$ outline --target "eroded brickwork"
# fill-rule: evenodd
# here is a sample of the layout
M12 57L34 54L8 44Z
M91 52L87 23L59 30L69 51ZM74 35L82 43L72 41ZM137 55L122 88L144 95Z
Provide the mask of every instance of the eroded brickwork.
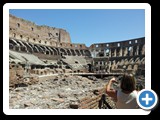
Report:
M141 75L142 73L144 76L145 62L145 38L143 37L144 38L139 38L128 40L116 42L108 43L104 43L92 44L90 47L90 51L94 60L93 63L95 73L96 72L103 72L114 73L112 72L118 73L122 73L125 71L129 72L127 73L132 73Z
M96 109L105 107L102 100L102 96L106 96L105 100L107 101L108 107L116 108L113 100L105 94L105 90L104 86L107 82L103 76L99 79L93 76L88 76L88 78L76 75L82 75L88 73L95 73L100 74L104 73L110 75L115 73L117 74L121 74L125 72L132 73L140 77L137 79L140 79L137 84L137 89L142 89L144 88L145 62L145 38L138 38L134 39L108 43L102 43L92 44L89 48L84 44L72 43L69 33L65 30L60 28L56 28L47 26L39 26L32 22L10 15L9 26L9 73L10 71L9 78L9 86L16 89L10 92L10 108L36 108L55 109L59 108L86 109ZM25 87L28 86L28 89L22 88L20 87ZM28 97L32 99L28 100ZM17 101L16 105L14 101ZM19 97L15 96L18 95Z

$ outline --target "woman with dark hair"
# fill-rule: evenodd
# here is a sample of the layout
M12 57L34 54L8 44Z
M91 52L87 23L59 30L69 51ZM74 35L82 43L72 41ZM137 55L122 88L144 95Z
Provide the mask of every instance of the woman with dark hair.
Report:
M131 74L124 74L121 80L120 87L120 89L118 90L114 90L116 89L111 88L112 83L117 82L115 78L114 77L110 80L106 86L106 93L111 97L116 100L116 105L118 109L134 109L138 108L138 105L136 100L138 92L136 90L136 82L134 76Z

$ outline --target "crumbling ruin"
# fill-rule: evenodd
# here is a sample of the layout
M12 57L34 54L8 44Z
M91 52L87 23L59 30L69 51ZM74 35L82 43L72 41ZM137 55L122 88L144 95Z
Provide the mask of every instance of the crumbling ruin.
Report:
M39 26L29 21L10 15L9 16L9 70L10 74L9 78L10 96L10 108L33 108L52 109L56 109L60 108L67 109L71 108L78 109L94 109L101 108L100 103L105 93L106 75L108 81L111 76L109 75L117 75L117 77L125 72L134 73L137 77L138 82L137 83L138 89L144 89L145 61L145 38L139 38L109 43L101 43L93 44L89 47L86 47L85 44L72 43L69 34L66 30L47 26ZM115 108L114 101L110 100L112 98L106 97L106 101L111 108ZM94 76L101 75L101 78ZM89 77L84 77L83 75L87 75Z

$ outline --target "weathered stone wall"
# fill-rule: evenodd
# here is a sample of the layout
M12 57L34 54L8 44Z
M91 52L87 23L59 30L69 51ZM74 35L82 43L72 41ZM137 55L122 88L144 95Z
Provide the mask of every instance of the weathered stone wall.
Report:
M17 39L19 39L25 41L36 43L46 44L49 45L53 43L51 42L60 43L58 42L65 43L71 43L71 41L69 33L65 30L57 28L45 26L39 26L34 23L31 22L20 18L18 18L10 14L9 17L10 17L9 21L9 25L10 37Z
M93 59L95 57L112 57L110 58L115 57L121 57L130 56L145 55L145 39L143 36L142 38L138 38L134 39L121 41L117 42L103 43L92 44L90 47L90 50L92 54Z
M16 85L17 79L21 79L23 77L24 73L24 69L22 68L23 67L17 64L10 64L9 69L9 76L10 82L10 86L13 86L15 83Z
M109 106L113 109L115 108L115 104L107 94L105 94L105 89L103 88L99 89L96 89L92 92L94 92L94 96L93 94L91 95L89 95L79 100L78 108L76 109L104 109L103 106L104 104L102 100L102 95L105 95L106 97L105 101L106 101ZM107 109L106 107L105 109Z
M39 80L38 79L36 76L28 75L30 76L25 76L25 70L22 66L18 64L12 64L14 63L10 64L9 69L9 86L13 88L13 87L17 87L20 86L25 85L25 86L38 83Z
M40 59L46 64L54 62L60 59L66 64L71 65L69 61L78 62L72 60L77 59L81 56L85 56L85 58L80 58L79 63L76 63L76 66L79 66L80 62L82 67L78 69L73 69L74 67L71 68L73 72L86 72L90 69L91 72L105 72L120 73L126 71L130 73L134 72L140 75L145 72L145 38L140 38L122 41L107 43L103 43L93 44L88 48L83 44L79 44L71 43L69 34L65 30L46 26L39 26L29 21L10 15L10 29L9 48L14 51L27 53L32 54L36 56ZM37 74L42 75L48 73L47 71L41 68L43 70L31 70L33 74ZM82 64L81 59L86 59L85 64ZM50 73L58 73L54 70L49 72ZM75 56L71 59L66 56ZM92 64L93 65L89 68L88 64ZM63 74L66 71L62 70Z
M16 17L10 14L9 17L9 35L10 39L15 39L32 44L44 45L54 47L68 48L77 49L87 49L86 45L84 44L75 44L71 43L71 39L69 34L66 30L58 28L46 26L45 25L41 26L39 26L32 22L19 18Z
M129 40L121 41L117 42L105 43L92 44L90 47L90 51L92 56L94 60L92 64L94 67L94 72L108 72L121 73L125 71L126 71L129 73L135 73L140 75L142 72L144 76L145 64L145 39L143 36L142 38L138 38Z

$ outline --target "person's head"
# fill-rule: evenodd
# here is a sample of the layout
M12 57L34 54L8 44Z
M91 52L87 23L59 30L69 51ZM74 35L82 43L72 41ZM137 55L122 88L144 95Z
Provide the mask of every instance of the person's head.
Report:
M131 74L129 74L125 73L122 78L121 81L121 85L120 86L123 91L127 91L131 92L136 89L136 82L134 76Z

